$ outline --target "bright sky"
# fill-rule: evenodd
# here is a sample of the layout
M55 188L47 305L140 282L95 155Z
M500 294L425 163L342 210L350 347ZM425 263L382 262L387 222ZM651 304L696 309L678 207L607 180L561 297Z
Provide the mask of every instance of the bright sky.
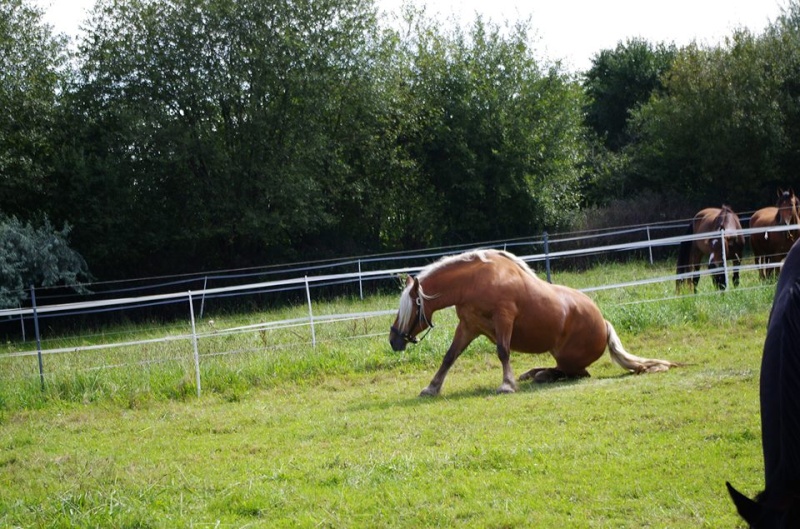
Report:
M477 13L498 23L530 17L538 38L536 42L538 58L561 59L571 71L586 71L590 66L592 57L601 50L615 48L618 42L639 36L652 43L673 42L680 46L696 41L701 44L712 45L720 43L737 28L745 27L759 34L780 15L787 0L641 0L415 0L416 4L425 3L429 15L435 15L445 23L454 17L464 22L472 21ZM88 10L93 6L95 0L33 0L46 10L46 21L54 26L57 31L75 35ZM379 6L389 12L398 12L404 0L377 0Z

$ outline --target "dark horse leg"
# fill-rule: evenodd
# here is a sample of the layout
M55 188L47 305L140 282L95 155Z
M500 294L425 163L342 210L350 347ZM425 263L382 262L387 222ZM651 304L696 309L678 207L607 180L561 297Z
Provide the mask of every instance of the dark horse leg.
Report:
M740 273L741 259L740 254L736 253L733 260L733 271L732 278L734 287L738 287L740 282Z
M700 273L701 266L700 264L702 256L701 251L693 244L690 257L689 271L693 274L691 277L691 287L693 292L696 293L700 278Z
M537 383L546 383L569 379L589 377L591 375L585 369L578 373L570 375L557 368L535 368L526 372L519 377L518 381L531 380Z
M475 334L466 330L464 325L460 322L457 327L451 344L443 359L442 363L428 386L421 391L420 396L435 396L439 394L445 378L450 368L466 347L476 338Z

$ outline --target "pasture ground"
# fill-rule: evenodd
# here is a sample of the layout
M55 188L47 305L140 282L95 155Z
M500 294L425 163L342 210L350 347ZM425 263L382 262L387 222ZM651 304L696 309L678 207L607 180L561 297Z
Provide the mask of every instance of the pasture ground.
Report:
M432 375L451 336L455 315L442 313L430 338L400 357L388 350L385 337L319 348L320 368L273 379L270 384L230 390L218 379L202 397L156 398L58 399L0 408L0 526L9 527L560 527L614 528L741 527L725 490L726 479L751 496L763 485L757 377L772 290L743 291L711 299L698 296L640 306L599 301L630 352L689 364L666 373L639 376L627 375L605 356L590 368L592 378L549 385L522 384L515 395L495 395L502 374L492 346L486 339L475 342L453 368L438 399L416 397ZM530 367L552 365L551 357L514 354L511 359L517 375ZM343 369L349 358L359 369Z

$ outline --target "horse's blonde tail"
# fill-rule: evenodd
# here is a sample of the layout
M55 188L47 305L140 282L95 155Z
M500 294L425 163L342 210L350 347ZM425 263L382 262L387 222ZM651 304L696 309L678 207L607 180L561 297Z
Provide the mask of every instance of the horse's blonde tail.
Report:
M633 355L627 352L624 348L618 336L610 322L606 321L607 333L607 343L612 361L624 369L628 370L636 374L666 371L670 368L679 366L680 365L666 360L644 358Z

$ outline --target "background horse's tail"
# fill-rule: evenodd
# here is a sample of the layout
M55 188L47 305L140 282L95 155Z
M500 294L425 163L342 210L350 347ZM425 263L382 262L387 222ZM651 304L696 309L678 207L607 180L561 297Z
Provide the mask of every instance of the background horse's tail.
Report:
M624 348L618 336L610 322L606 320L607 334L607 345L613 362L625 369L637 374L644 373L666 371L672 367L678 367L678 364L665 360L644 358L633 355L627 352Z

